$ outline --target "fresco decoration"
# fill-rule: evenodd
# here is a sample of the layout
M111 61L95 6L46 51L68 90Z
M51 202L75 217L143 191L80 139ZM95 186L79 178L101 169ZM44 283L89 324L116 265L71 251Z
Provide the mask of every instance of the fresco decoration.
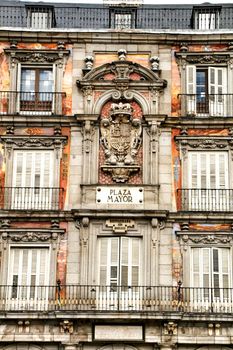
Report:
M177 47L173 47L171 53L172 60L171 65L172 65L171 80L172 84L171 89L171 116L174 117L178 117L179 115L181 106L180 105L180 100L178 96L181 92L181 82L179 69L175 56L175 52L179 50L179 48Z
M175 208L179 209L181 206L181 198L178 198L177 193L177 189L181 189L182 183L182 179L181 164L179 152L177 148L177 146L175 142L175 136L176 136L180 134L180 129L173 129L172 132L172 171L173 187L172 198L173 208Z
M34 136L39 135L50 136L54 135L54 128L45 128L35 127L32 127L28 128L15 128L14 131L14 135L20 135L18 136L25 135Z
M210 232L221 231L231 231L231 225L229 224L217 224L199 223L190 223L189 226L189 230L192 231L206 231Z
M64 189L63 198L59 199L63 202L61 203L60 204L62 208L62 203L64 208L65 202L69 199L67 198L66 198L68 183L69 175L69 171L70 151L70 129L67 127L62 127L61 132L62 132L62 136L67 136L67 143L64 147L62 155L60 170L60 187Z
M95 57L94 62L94 67L97 67L107 63L110 63L114 61L118 61L119 59L119 55L118 57L117 53L100 53L96 52L94 56ZM150 68L150 63L149 61L150 57L148 53L144 53L139 54L127 53L127 61L132 61L132 62L140 64L145 67Z
M66 233L61 237L60 243L57 255L57 273L56 280L61 282L61 285L65 285L66 283L66 279L67 259L67 234L68 224L64 222L63 222L61 223L60 224L60 228L65 229Z
M48 222L44 221L37 222L33 222L33 228L32 227L32 222L19 222L11 221L10 226L12 228L26 228L34 229L38 228L45 229L50 229L51 227L51 221Z
M178 223L174 223L173 226L173 239L172 258L172 274L173 284L174 286L178 286L178 282L183 280L183 258L182 253L180 249L179 243L176 238L176 231L180 231L180 226Z
M132 184L142 184L142 160L141 127L142 111L140 106L136 102L126 103L113 103L110 101L103 106L101 113L101 118L100 122L101 126L101 141L99 155L99 183L104 184L111 184L115 182L126 182ZM118 108L127 110L122 118L119 112ZM121 138L115 136L115 131L121 132ZM122 120L118 120L120 117ZM121 141L119 145L119 140Z

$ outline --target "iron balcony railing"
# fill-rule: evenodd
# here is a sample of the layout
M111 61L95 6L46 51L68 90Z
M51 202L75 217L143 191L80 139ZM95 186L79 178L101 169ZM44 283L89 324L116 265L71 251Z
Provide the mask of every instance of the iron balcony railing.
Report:
M65 114L66 100L65 101L66 94L61 92L30 92L4 91L0 91L0 115L5 115L9 114L13 115L18 114L35 115L48 115L52 114L61 115Z
M233 116L233 94L181 94L177 96L179 96L181 109L179 114L182 116L188 116L193 117L197 116L202 117L222 117Z
M233 189L177 189L178 210L193 211L233 211Z
M115 286L79 285L59 285L55 286L24 286L14 285L0 286L0 311L57 311L55 310L78 312L99 312L145 312L162 313L166 312L209 313L233 313L233 288L193 288L166 286Z
M0 187L0 208L10 210L62 210L63 206L63 194L64 190L63 188L49 187Z
M233 8L232 4L225 4L221 6L221 9L214 6L210 8L195 8L191 5L187 6L142 6L135 9L126 8L118 6L117 8L102 6L72 6L37 6L28 4L27 6L1 6L0 11L0 27L19 27L32 28L45 30L53 28L100 29L113 28L114 30L120 12L124 12L130 16L132 13L132 21L128 21L128 24L137 29L189 29L193 28L203 30L213 30L217 28L224 29L231 29L233 26Z

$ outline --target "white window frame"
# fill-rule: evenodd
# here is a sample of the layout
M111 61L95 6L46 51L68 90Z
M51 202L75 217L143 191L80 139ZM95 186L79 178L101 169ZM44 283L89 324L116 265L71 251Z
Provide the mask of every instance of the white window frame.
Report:
M29 28L36 29L41 29L41 30L45 29L49 29L51 28L53 23L53 8L44 6L45 7L34 6L32 7L28 7L27 10L27 25Z
M228 210L231 206L231 200L229 192L227 189L229 189L230 178L229 177L229 153L226 151L190 151L188 154L188 198L186 198L189 210L200 210L221 211ZM214 167L210 164L213 159L214 161ZM215 181L214 187L210 182ZM224 170L222 173L222 166L224 166ZM196 167L192 167L194 163ZM201 184L205 181L205 185Z
M227 77L227 66L215 66L193 65L188 64L186 67L186 94L188 95L185 100L186 108L185 108L188 115L215 116L227 116L229 107L228 108L228 103L229 103L227 94L228 90ZM197 100L198 96L196 86L196 74L199 69L206 69L208 72L208 80L206 88L207 91L201 95L205 101L205 107L209 110L205 111L198 111L197 105L198 101Z
M99 280L99 286L100 284L101 254L101 240L107 239L107 244L108 248L107 252L106 275L106 286L100 286L97 295L97 300L98 308L101 309L106 310L107 307L110 310L131 310L140 309L142 300L140 300L140 281L141 259L141 238L135 237L99 237L99 266L98 270ZM129 278L129 272L128 275L128 284L121 287L121 272L123 264L122 261L122 247L120 242L124 240L124 239L130 242L128 246L128 271L131 270L131 275L132 277L132 267L137 265L138 269L138 286L132 286L132 282L131 277ZM109 247L111 243L111 239L118 239L117 266L117 281L111 280L110 272L111 266L111 260ZM132 245L133 239L136 239L138 243L138 265L132 264Z
M54 179L55 163L55 155L53 150L14 150L13 155L13 165L12 188L12 194L11 204L12 208L19 209L39 209L44 210L51 209L53 204L53 188L57 186L54 185L55 177ZM39 179L40 183L38 187L35 183L36 168L35 170L37 157L41 153L41 158L40 177ZM43 185L44 181L45 171L44 165L48 163L45 162L48 155L50 159L50 168L48 176L49 184L46 186ZM17 166L19 166L19 156L22 160L21 165L21 175L17 170ZM31 167L27 168L27 161L30 154L32 155L31 160ZM30 186L26 186L27 175L29 176ZM21 181L21 185L18 184L17 181ZM26 172L30 169L30 173Z
M54 113L56 108L56 106L55 105L58 99L55 98L56 86L57 82L56 81L56 66L55 64L47 65L49 64L44 65L26 64L24 64L18 63L17 85L17 103L16 101L17 108L17 112L20 114L27 115L50 115ZM20 110L20 105L21 95L24 91L21 91L21 74L23 69L32 69L30 70L36 69L45 70L47 69L52 71L53 77L52 101L52 104L51 111L44 111L38 110L28 111Z
M194 25L195 29L202 30L211 30L218 29L219 27L219 10L215 8L201 8L195 10L194 19Z
M50 274L51 256L51 249L50 245L44 244L39 244L35 245L29 244L23 244L17 245L13 244L9 244L8 255L8 264L7 283L8 287L7 292L7 309L12 310L28 309L31 310L35 309L38 310L47 310L48 305L49 285ZM13 285L13 266L12 255L13 249L18 249L22 251L24 249L28 249L30 252L33 249L39 250L40 249L45 249L47 253L46 252L45 275L44 286L41 286L36 283L35 286L31 284L27 285L20 285L18 282L16 286ZM28 256L28 260L29 266L26 267L30 269L30 262ZM15 291L17 294L16 298L14 298ZM19 270L22 270L22 266L19 266ZM46 273L46 265L47 269L48 273ZM38 275L37 277L37 283L38 281ZM27 278L29 282L29 277L27 277ZM32 294L32 290L33 292L33 297Z

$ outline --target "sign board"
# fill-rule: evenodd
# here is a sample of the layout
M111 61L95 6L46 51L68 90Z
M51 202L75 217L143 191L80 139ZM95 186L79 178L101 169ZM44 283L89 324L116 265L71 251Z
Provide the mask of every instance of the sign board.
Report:
M132 325L134 326L128 325L95 325L94 330L94 338L95 340L104 341L142 341L143 339L143 326L141 325Z
M130 7L132 6L137 7L143 5L143 0L103 0L103 4L106 6L126 6Z
M134 187L110 186L108 187L97 187L96 190L96 202L100 204L106 204L123 205L142 204L143 202L143 198L144 192L142 187Z

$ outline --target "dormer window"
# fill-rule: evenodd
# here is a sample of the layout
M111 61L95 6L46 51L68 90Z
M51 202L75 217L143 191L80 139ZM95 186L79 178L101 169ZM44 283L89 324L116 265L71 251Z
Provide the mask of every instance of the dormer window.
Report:
M193 13L194 25L194 29L207 30L211 30L218 29L219 27L219 19L220 9L222 8L216 7L203 7L202 6L194 8Z
M136 10L131 8L121 8L117 7L119 8L112 8L110 9L111 13L111 28L120 29L130 29L135 28L135 22L136 14Z
M54 26L53 19L53 7L35 6L31 7L27 7L27 19L28 27L35 29L48 29Z

